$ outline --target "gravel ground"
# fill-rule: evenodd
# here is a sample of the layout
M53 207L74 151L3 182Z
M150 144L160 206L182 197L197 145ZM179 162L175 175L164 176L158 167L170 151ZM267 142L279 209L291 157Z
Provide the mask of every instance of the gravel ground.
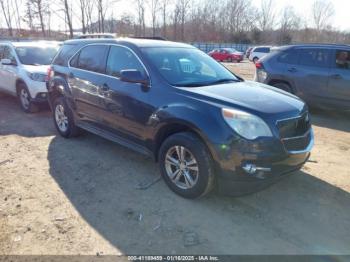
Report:
M241 198L227 198L214 193L202 199L193 201L183 199L173 194L159 178L159 169L151 160L118 145L91 134L86 134L78 138L67 140L57 136L50 114L47 109L38 114L28 115L20 111L16 101L12 97L0 96L0 254L88 254L92 255L119 254L333 254L350 254L350 172L348 166L350 158L350 118L335 113L313 112L312 116L316 141L311 159L302 170L261 192ZM247 79L253 76L253 65L246 63L227 65L231 69ZM145 189L139 188L156 181L153 185Z

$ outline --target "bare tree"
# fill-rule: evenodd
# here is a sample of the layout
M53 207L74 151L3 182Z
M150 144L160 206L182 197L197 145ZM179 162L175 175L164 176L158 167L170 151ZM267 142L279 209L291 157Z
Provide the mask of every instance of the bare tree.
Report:
M65 18L69 31L70 38L73 38L73 31L72 16L72 12L71 3L66 0L61 0L63 5L63 9L66 19Z
M148 2L151 14L152 31L152 35L155 36L156 34L157 19L157 15L159 11L159 0L149 0L149 2Z
M163 37L167 38L167 23L168 7L169 3L170 5L170 0L161 0L161 5L162 21L162 25Z
M275 20L274 1L275 0L262 0L261 3L260 10L257 18L259 26L262 31L270 30L273 29Z
M10 36L13 36L13 30L12 23L13 11L11 10L10 1L8 0L0 0L0 5L2 9L3 15L5 19L5 20L9 33Z
M88 7L87 1L89 0L79 0L80 8L80 19L82 27L82 33L85 34L86 32L86 23L87 17L86 19L87 5Z
M181 40L184 41L185 39L185 25L187 16L190 3L190 0L177 0L176 6L175 9L177 9L180 21L181 35Z
M146 31L145 16L145 8L144 1L142 0L136 0L135 3L136 1L137 14L137 18L138 28L136 32L136 35L140 35L145 36Z
M45 24L44 15L46 14L48 7L46 2L43 1L45 0L29 0L33 7L33 14L37 16L38 16L39 20L40 26L43 36L46 36L45 28Z
M332 2L328 0L317 0L313 3L312 8L312 12L313 20L316 30L319 32L330 27L330 22L333 17L335 14L334 6Z

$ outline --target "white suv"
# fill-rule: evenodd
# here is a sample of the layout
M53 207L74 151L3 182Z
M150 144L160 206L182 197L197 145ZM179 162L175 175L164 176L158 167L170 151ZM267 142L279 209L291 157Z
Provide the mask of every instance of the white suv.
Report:
M264 56L271 52L270 51L271 47L267 46L260 46L253 48L250 54L249 59L249 60L254 62L255 63Z
M47 102L47 90L45 82L49 65L59 49L59 42L43 42L37 41L35 42L0 42L0 91L13 95L18 97L21 106L24 111L30 113L38 111L38 104Z

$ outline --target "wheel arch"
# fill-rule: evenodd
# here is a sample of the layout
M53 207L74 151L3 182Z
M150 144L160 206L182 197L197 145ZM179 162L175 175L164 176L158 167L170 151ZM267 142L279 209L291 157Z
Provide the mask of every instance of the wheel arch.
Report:
M295 94L296 94L296 90L294 85L289 81L281 79L271 79L268 83L268 85L274 86L272 85L279 83L287 84L290 88L292 93Z

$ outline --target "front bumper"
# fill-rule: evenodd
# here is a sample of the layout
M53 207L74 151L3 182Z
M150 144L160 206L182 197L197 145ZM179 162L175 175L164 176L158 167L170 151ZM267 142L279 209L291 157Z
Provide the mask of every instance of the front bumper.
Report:
M276 182L287 175L293 172L301 169L303 165L307 162L310 156L310 152L314 143L314 138L312 128L309 134L310 138L308 146L304 149L299 151L288 151L282 142L278 140L263 139L259 141L252 142L246 141L240 141L226 148L226 153L221 149L219 154L220 160L217 166L218 177L217 182L219 191L225 195L238 196L252 193L260 190ZM232 150L229 148L235 148Z

